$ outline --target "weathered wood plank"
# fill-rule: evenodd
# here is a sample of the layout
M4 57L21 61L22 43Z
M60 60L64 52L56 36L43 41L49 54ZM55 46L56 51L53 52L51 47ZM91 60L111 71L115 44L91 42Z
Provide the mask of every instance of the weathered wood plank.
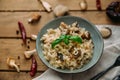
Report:
M29 22L27 21L29 17L30 17L33 12L0 12L0 37L19 37L22 35L18 34L20 35L16 35L16 30L19 30L17 22L20 21L24 24L24 25L26 29L27 35L29 38L31 34L37 34L44 25L51 20L55 18L53 14L54 13L48 13L50 14L43 12L37 12L40 13L42 15L41 20L37 23L39 24L32 25L27 23ZM120 23L115 23L113 22L107 17L105 12L103 11L99 12L95 11L90 11L84 12L80 11L76 11L74 12L70 12L70 15L75 16L81 17L86 19L95 24L120 24Z
M9 0L11 1L7 0L0 0L0 10L3 11L1 10L5 11L8 10L12 11L17 10L44 10L43 6L41 4L38 0ZM56 5L61 4L65 5L66 6L71 10L80 10L80 8L79 4L81 0L45 0L48 2L52 5L53 9L54 9ZM96 7L96 0L86 0L88 4L88 10L97 10ZM101 0L101 5L103 10L105 10L108 5L109 4L113 1L115 0Z
M36 77L42 74L42 72L37 72L35 76L33 77L32 78L29 74L29 72L19 72L21 73L13 72L0 72L0 80L31 80Z
M27 48L26 47L21 45L22 42L23 44L22 39L0 39L0 57L1 55L0 60L0 70L10 70L15 71L15 69L9 68L7 64L6 65L6 61L8 57L12 57L16 59L16 63L19 64L20 64L20 70L25 71L29 71L31 66L31 59L27 60L28 59L25 59L24 55L24 51L26 51L26 49L29 50ZM47 67L41 62L40 58L39 58L37 53L34 54L34 55L37 61L38 65L38 71L43 71L47 69ZM31 41L28 45L30 46L30 50L29 48L30 51L31 50L35 49L35 41Z

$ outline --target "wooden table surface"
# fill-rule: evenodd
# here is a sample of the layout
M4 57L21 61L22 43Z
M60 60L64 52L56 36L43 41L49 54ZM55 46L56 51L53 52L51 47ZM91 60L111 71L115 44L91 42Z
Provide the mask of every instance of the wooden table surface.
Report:
M30 76L29 73L31 65L31 59L27 60L25 58L23 53L27 50L31 50L35 48L35 41L30 41L30 43L28 44L30 47L30 49L28 49L20 44L24 43L22 42L21 34L18 34L17 36L16 31L19 30L17 22L20 21L24 24L26 30L27 36L27 40L31 40L30 39L31 34L37 34L39 31L46 23L55 18L52 11L49 13L45 11L45 10L41 4L38 0L0 0L0 57L0 80L30 80L42 74L47 68L41 61L36 52L34 55L37 60L38 66L37 70L37 74L33 77ZM90 21L94 24L105 24L120 25L120 23L116 22L112 22L107 16L105 12L106 7L114 0L101 0L102 11L98 11L96 7L96 0L86 0L88 4L88 8L87 11L81 11L79 4L79 2L82 0L45 0L51 4L53 9L54 9L56 5L61 4L66 6L70 9L69 14L70 15L75 16L82 17ZM17 73L15 69L8 67L8 64L7 66L6 61L8 57L13 57L16 59L16 63L19 64L20 64L20 73ZM28 20L30 17L32 13L40 13L42 17L38 23L33 25L29 24L28 25Z

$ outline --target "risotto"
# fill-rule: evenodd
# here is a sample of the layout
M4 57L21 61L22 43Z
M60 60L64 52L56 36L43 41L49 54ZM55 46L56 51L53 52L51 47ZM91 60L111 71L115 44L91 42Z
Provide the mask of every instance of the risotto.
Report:
M93 53L94 44L93 44L90 33L84 28L78 26L77 22L72 23L74 24L68 25L63 22L62 23L61 21L60 26L57 27L59 28L53 29L52 28L47 30L47 33L42 36L41 40L43 43L42 45L43 49L43 53L45 58L50 64L56 68L65 69L73 70L79 68L83 67L86 64L92 59Z

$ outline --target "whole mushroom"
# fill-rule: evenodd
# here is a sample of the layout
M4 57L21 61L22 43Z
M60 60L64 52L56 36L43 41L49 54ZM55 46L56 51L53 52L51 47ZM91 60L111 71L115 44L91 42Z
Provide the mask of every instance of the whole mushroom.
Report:
M18 73L19 71L20 73L20 70L18 66L17 64L16 66L15 59L13 58L9 57L8 56L7 61L8 66L9 66L16 69Z
M24 54L26 59L29 59L36 51L36 49L34 49L30 51L25 51Z

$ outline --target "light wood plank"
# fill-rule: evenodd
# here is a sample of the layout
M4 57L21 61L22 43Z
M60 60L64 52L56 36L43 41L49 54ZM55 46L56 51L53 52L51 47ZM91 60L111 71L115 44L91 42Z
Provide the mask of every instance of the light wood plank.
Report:
M16 35L16 30L19 30L17 22L20 21L24 24L24 25L26 29L27 35L29 38L31 34L37 34L44 25L53 19L55 19L54 15L52 14L54 13L48 13L50 14L43 12L37 12L40 13L42 15L41 20L37 23L39 24L32 25L27 23L29 22L27 21L33 12L0 12L0 37L19 37L22 35L18 34L20 35ZM101 12L93 11L82 12L81 10L80 12L78 11L74 12L70 12L70 15L75 16L81 17L86 19L93 23L94 24L116 24L114 25L120 24L120 23L115 23L113 22L109 19L104 11Z
M7 0L0 0L0 10L2 11L3 9L3 11L7 10L11 11L18 10L44 10L43 6L41 4L38 0L9 0L11 1ZM59 4L65 5L66 6L71 10L80 10L80 8L79 4L81 0L45 0L48 2L52 5L53 9ZM88 10L97 10L96 5L96 0L86 0L88 4ZM101 0L101 5L103 10L105 10L108 5L109 4L113 1L115 0Z
M16 63L19 64L20 64L20 70L25 71L29 71L31 67L31 59L27 60L27 58L26 60L23 53L24 53L25 50L26 52L26 48L28 50L25 46L22 46L21 44L22 42L23 44L22 39L0 39L0 47L1 45L0 50L0 57L1 55L0 62L0 70L11 70L16 71L13 69L8 67L8 64L7 66L6 61L8 57L12 57L16 59ZM34 54L34 55L37 61L38 65L38 71L44 71L48 68L41 62L40 58L39 58L37 53ZM35 49L35 41L31 41L28 45L30 46L30 49L29 50L31 50ZM20 59L18 57L19 55Z
M0 0L0 10L12 10L10 11L17 10L43 10L43 9L42 5L39 4L37 0Z
M19 72L21 73L13 72L0 72L0 80L31 80L36 77L41 75L43 72L37 72L35 76L33 77L32 78L29 74L29 72Z

